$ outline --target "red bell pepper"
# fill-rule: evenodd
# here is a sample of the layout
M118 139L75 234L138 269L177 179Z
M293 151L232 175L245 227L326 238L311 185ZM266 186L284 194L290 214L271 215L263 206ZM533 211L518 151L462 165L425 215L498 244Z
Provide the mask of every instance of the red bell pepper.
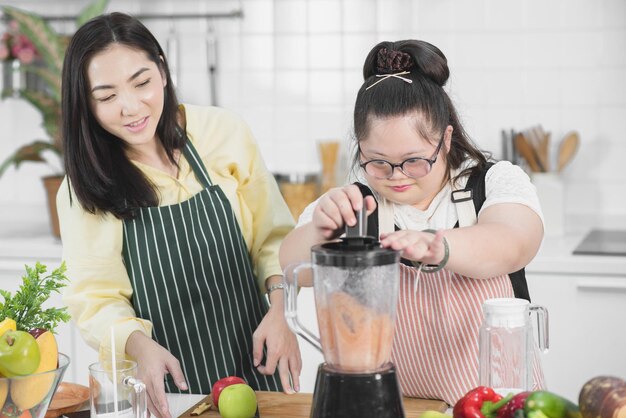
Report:
M504 398L498 394L491 388L483 386L479 386L470 391L456 403L453 409L453 418L495 418L498 409L507 403L512 398L512 394Z
M516 411L524 409L526 399L532 393L528 391L526 392L521 392L514 395L509 402L508 402L501 408L497 412L497 418L515 418Z

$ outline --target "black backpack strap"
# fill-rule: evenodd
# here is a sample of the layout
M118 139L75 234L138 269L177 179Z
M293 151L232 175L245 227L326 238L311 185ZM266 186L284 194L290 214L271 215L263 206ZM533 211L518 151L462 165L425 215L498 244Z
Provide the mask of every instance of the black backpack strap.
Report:
M474 170L468 179L465 188L463 189L452 192L452 200L454 203L461 202L470 199L472 200L476 215L478 214L486 198L485 183L485 178L487 171L495 164L492 162L488 162L485 169L480 171L478 170ZM457 222L454 227L459 227L459 222Z
M492 162L488 162L485 170L479 171L477 170L472 173L468 179L466 186L462 191L465 192L469 191L474 204L475 210L477 215L481 209L486 198L485 179L487 171L495 164ZM523 268L515 272L509 274L514 294L515 297L531 301L525 276L525 269ZM458 221L454 228L460 227ZM466 196L462 196L461 198L466 198Z

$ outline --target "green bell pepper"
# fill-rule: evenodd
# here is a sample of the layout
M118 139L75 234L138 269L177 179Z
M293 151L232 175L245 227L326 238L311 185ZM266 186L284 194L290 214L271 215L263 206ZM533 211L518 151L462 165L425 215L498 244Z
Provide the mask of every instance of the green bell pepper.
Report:
M530 394L525 402L524 411L527 418L582 418L578 405L556 394L546 391L535 391Z

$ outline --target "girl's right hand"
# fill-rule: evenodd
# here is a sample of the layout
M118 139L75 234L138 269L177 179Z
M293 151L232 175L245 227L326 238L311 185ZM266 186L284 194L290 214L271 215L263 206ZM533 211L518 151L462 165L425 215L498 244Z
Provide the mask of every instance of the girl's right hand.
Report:
M321 197L313 213L312 224L321 237L327 240L334 239L343 233L343 229L345 225L352 226L356 225L356 219L355 212L362 208L364 202L367 210L367 215L371 214L376 208L376 201L372 196L368 196L364 199L358 186L352 184L346 186L331 189Z
M138 367L138 373L137 377L143 381L146 385L148 409L153 416L161 418L171 418L164 385L165 375L170 374L178 388L184 391L188 390L184 375L180 366L179 360L174 357L170 352L156 342L139 331L135 331L129 337L126 344L126 352L137 361Z

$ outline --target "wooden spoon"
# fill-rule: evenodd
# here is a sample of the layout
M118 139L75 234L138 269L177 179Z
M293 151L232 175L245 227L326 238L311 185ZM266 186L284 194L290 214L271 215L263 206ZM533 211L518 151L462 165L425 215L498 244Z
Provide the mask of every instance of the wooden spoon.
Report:
M578 133L575 130L565 135L565 136L561 141L559 145L557 166L558 172L561 172L566 165L572 160L576 153L579 146L580 141Z
M526 161L533 172L543 172L544 169L539 160L535 149L532 145L522 133L518 133L515 137L515 146L518 152Z
M546 133L542 131L543 132L534 132L535 138L533 143L534 145L535 154L540 164L543 169L542 171L548 172L550 170L549 151L550 133Z

